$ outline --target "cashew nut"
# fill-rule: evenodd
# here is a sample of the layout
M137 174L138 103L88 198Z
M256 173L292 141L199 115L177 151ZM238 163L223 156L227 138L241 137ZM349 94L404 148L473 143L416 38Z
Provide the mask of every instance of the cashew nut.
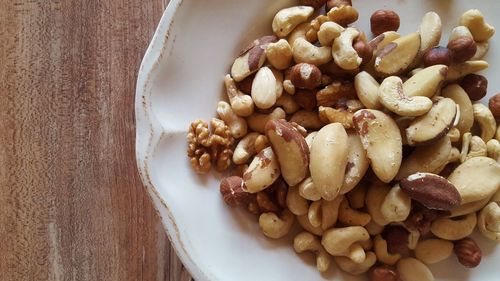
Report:
M476 52L472 58L470 59L473 60L480 60L488 53L489 49L489 43L487 42L476 42Z
M397 269L400 275L401 281L433 281L435 280L433 275L429 268L425 264L418 260L414 258L404 258L399 261L397 265Z
M495 139L491 139L491 140L487 142L487 156L495 160L499 163L500 163L500 143L499 141Z
M365 204L365 198L367 190L367 188L362 184L358 184L355 188L346 194L345 194L348 199L349 203L349 204L352 208L357 209L363 208Z
M408 216L411 210L411 199L403 192L397 183L389 192L386 196L381 206L381 213L385 220L389 222L400 222L405 221Z
M338 219L342 224L350 226L364 226L370 222L371 220L371 216L367 213L362 212L351 208L347 199L345 199L341 201L338 211Z
M377 235L374 240L374 248L378 261L388 265L393 265L397 263L397 262L401 257L401 255L397 253L395 254L388 253L387 242L385 239L383 239L381 235Z
M307 231L316 235L321 236L323 235L324 231L320 226L318 227L316 227L312 226L310 222L307 213L306 215L298 216L297 215L297 220L303 229Z
M473 109L474 119L479 125L481 129L481 139L486 142L493 138L496 132L496 123L495 118L489 108L483 104L479 103L473 104Z
M286 204L289 210L295 215L299 216L307 214L309 209L309 204L307 200L301 196L299 192L299 188L296 186L291 186L288 190L286 198Z
M283 83L283 88L288 94L293 95L295 94L295 87L291 81L292 80L284 80Z
M292 114L299 110L301 108L300 107L291 95L290 95L286 93L281 96L281 97L277 99L275 105L280 107L284 109L284 111L288 114Z
M372 220L365 226L365 228L371 236L374 236L382 233L384 229L384 226L379 225Z
M452 64L448 69L448 73L446 79L446 81L454 81L464 77L465 76L469 74L478 72L483 70L489 67L489 65L486 61L482 60L469 60L471 61L466 61L462 63Z
M354 22L358 19L358 12L355 8L350 5L342 5L337 7L333 7L328 11L327 15L330 20L340 25L345 26Z
M380 85L367 71L362 71L355 76L354 80L354 84L358 98L363 104L366 108L371 109L381 109L382 105L379 99L379 89Z
M318 238L312 234L308 232L302 232L297 235L294 239L293 246L296 253L302 253L306 251L312 251L316 256L316 266L319 272L323 272L327 271L330 265L331 257L325 250L322 246Z
M309 25L308 21L297 26L289 35L287 40L289 44L292 48L292 53L293 51L293 46L295 41L299 38L304 38L306 37L306 33L309 29L310 27L310 23Z
M292 30L300 24L304 22L311 16L314 11L314 8L307 6L293 6L295 7L286 8L279 11L275 16L272 23L272 27L273 31L276 35L280 37L284 37L288 35Z
M486 144L480 137L476 136L472 136L470 143L469 149L467 155L465 159L465 161L471 158L476 157L482 157L487 156L487 148Z
M240 138L246 135L247 131L247 124L245 120L241 117L235 114L230 105L226 102L220 100L217 107L217 112L219 116L228 126L231 132L231 135L235 138Z
M261 214L259 218L259 225L264 235L270 238L277 239L283 237L288 234L293 224L295 216L288 210L286 208L281 214L281 216L271 212Z
M340 269L353 275L358 275L362 274L366 272L375 264L377 259L375 254L374 253L370 251L371 252L366 252L366 258L361 263L357 263L354 261L346 257L340 256L334 257L334 260L339 267Z
M496 241L500 241L500 206L498 202L491 202L479 212L478 221L478 227L483 236L491 240Z
M272 112L268 114L258 113L253 113L251 116L247 117L247 122L249 127L254 131L263 134L265 134L265 126L268 121L273 120L283 119L287 116L286 115L285 111L279 107L276 107Z
M470 145L471 139L472 139L472 135L470 132L466 132L468 133L463 134L462 139L462 146L460 156L460 161L463 162L466 160Z
M321 128L324 126L324 122L320 120L318 113L314 111L300 110L293 114L290 120L290 122L294 122L298 124L307 129L311 129L316 130Z
M416 96L410 97L405 95L403 91L403 83L400 77L395 76L391 76L384 79L379 89L379 98L381 103L389 110L401 116L419 116L428 112L431 108L433 103L428 97L420 96Z
M227 94L232 108L235 113L240 116L244 117L248 116L252 114L254 109L254 104L252 98L248 95L245 94L239 90L236 86L234 81L228 73L224 79Z
M476 212L480 210L486 206L490 200L490 197L486 197L486 198L479 200L463 204L459 207L452 210L451 211L450 218L453 218L465 215Z
M381 211L381 206L390 190L390 187L386 184L374 182L370 186L367 192L365 202L366 200L366 207L373 221L377 224L383 226L388 224L389 222L386 220Z
M335 38L331 49L333 58L335 63L341 68L347 70L352 70L357 68L361 65L362 59L353 47L353 43L354 39L358 37L360 33L357 29L348 27L341 33L339 37Z
M344 256L349 258L356 263L360 263L364 261L366 257L364 250L358 242L363 241L370 239L369 235L365 228L361 226L348 226L350 227L336 228L332 228L324 232L322 239L322 244L327 252L334 256Z
M257 137L261 135L258 133L253 132L248 134L239 141L235 149L234 148L233 158L233 162L238 165L246 163L250 158L256 154L255 143Z
M308 217L310 224L314 227L320 227L324 230L328 229L336 223L339 213L339 206L342 201L344 197L340 196L331 201L321 200L312 202L309 208L308 213Z
M321 199L321 195L317 189L315 188L311 177L309 177L305 179L298 185L298 188L300 196L308 200L313 201L317 201ZM306 140L307 142L307 138L306 136Z
M426 264L433 264L441 261L446 259L452 255L453 251L453 243L449 241L441 239L429 239L421 241L417 244L415 250L415 257Z
M331 46L335 38L336 38L340 35L343 30L344 32L344 28L338 24L334 22L327 21L322 24L321 25L319 30L317 34L319 41L322 46Z
M452 143L455 143L459 141L460 139L460 130L458 128L454 127L452 128L451 128L447 135Z
M300 37L294 40L292 47L294 60L298 63L308 63L316 65L320 65L324 64L328 62L332 59L332 48L326 46L318 47L307 41L306 39Z
M487 23L485 21L484 17L480 11L476 9L472 9L467 11L461 16L460 21L460 25L466 26L469 29L473 36L475 41L481 42L489 40L493 36L495 32L495 28Z
M266 51L266 55L267 59L272 66L277 69L282 70L287 68L290 66L293 56L292 48L286 39L281 39L275 43L271 43L267 46Z
M441 218L434 221L431 226L431 232L436 236L443 239L450 240L459 240L468 236L472 233L475 227L477 222L477 218L475 213L471 213L463 217L449 218Z

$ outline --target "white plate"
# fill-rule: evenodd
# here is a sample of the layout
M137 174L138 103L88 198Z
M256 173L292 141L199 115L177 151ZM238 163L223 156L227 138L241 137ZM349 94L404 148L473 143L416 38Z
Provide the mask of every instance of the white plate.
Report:
M256 37L271 33L270 26L274 13L281 8L291 5L297 1L273 0L221 0L200 1L194 0L172 0L165 12L142 63L138 79L136 101L137 135L136 149L138 166L143 180L158 210L170 238L182 261L197 281L208 280L248 281L261 280L363 280L363 278L353 278L334 269L322 276L317 272L311 254L296 255L291 246L290 238L272 241L262 236L255 218L242 211L231 210L223 203L218 186L220 176L199 176L191 170L186 153L186 131L191 121L198 118L208 120L214 116L217 102L224 98L223 79L239 50ZM398 12L402 20L400 30L403 34L416 30L424 13L432 10L441 14L446 34L456 24L462 12L470 8L479 8L493 25L500 27L500 17L496 14L500 8L500 3L493 1L437 0L419 1L354 1L354 6L360 11L360 21L356 24L369 34L369 17L374 10L387 7ZM431 268L438 280L498 280L500 249L495 243L478 238L484 256L481 265L475 269L465 269L452 258ZM485 74L489 79L489 95L500 90L499 70L500 45L497 35L491 42L490 52L486 59L491 63ZM447 35L443 34L442 44L446 44Z

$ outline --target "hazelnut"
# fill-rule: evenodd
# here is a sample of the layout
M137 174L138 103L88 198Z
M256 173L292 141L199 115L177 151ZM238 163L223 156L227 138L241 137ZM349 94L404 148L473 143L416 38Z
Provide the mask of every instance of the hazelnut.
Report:
M484 76L475 74L469 74L463 78L460 84L460 85L465 91L468 95L471 100L473 101L477 101L481 99L486 95L487 91L488 82L486 78Z
M297 90L294 96L293 97L296 103L302 108L308 111L312 111L316 109L317 106L316 93L315 91L307 90Z
M405 255L409 253L408 242L410 232L401 226L394 225L390 225L385 227L384 231L382 234L383 238L387 241L387 246L389 254L400 254Z
M423 62L425 66L426 67L434 65L441 64L449 66L451 63L453 58L451 52L448 48L440 46L437 46L432 48L425 53L423 57Z
M220 184L220 192L226 204L232 207L240 206L248 202L249 198L250 198L250 194L243 189L244 185L244 182L242 178L237 176L232 176L223 179Z
M466 61L470 59L476 54L477 46L473 38L465 36L461 36L452 40L448 43L447 48L451 51L454 62L458 63Z
M398 31L400 24L400 19L397 13L391 10L376 10L372 15L370 19L371 30L374 36L377 36L387 31Z
M255 77L255 74L252 74L241 81L237 82L236 83L237 88L241 91L246 94L251 94L251 92L253 81Z
M500 94L496 94L496 95L490 98L489 103L489 108L492 113L496 119L499 119L500 117Z
M301 0L300 3L302 5L306 6L310 6L314 8L315 9L317 9L324 5L327 1L328 0Z
M321 85L321 78L322 74L319 68L313 64L305 63L300 63L295 65L291 68L290 75L290 79L292 83L296 88L309 89L313 89Z
M387 266L377 266L372 268L369 272L369 280L372 281L399 281L399 275L396 270L393 269Z
M346 6L352 6L352 1L350 0L329 0L326 2L326 6L327 10L328 11L335 7Z
M455 242L454 251L457 257L459 262L466 267L471 268L476 267L481 262L482 254L481 250L475 241L468 237L461 240Z
M361 58L362 58L362 63L368 63L372 59L373 53L373 49L366 41L358 39L353 43L353 47Z

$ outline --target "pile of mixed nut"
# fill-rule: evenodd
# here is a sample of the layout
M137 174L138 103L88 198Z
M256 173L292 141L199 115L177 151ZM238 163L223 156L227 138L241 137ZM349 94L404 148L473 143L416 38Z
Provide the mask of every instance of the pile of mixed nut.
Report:
M434 12L425 13L417 32L402 35L398 33L400 18L394 10L377 10L370 17L372 39L352 25L358 18L358 13L349 0L303 0L301 5L280 10L271 22L274 34L258 38L241 51L224 80L229 102L220 101L217 107L218 118L209 123L198 119L190 125L188 136L188 154L194 171L206 174L214 164L217 171L228 171L233 175L221 180L220 191L224 200L230 207L242 207L255 214L264 235L276 239L286 236L297 221L303 230L294 239L293 247L297 253L309 251L316 255L317 270L324 272L335 262L339 269L355 275L369 272L370 280L426 281L435 279L426 265L440 262L454 254L465 267L476 267L481 261L481 250L470 235L476 228L488 239L500 242L500 130L495 121L500 118L500 94L493 96L487 106L479 102L487 93L487 78L475 73L489 67L484 58L495 29L486 22L480 11L474 9L464 12L451 32L446 46L440 46L442 28L440 16Z

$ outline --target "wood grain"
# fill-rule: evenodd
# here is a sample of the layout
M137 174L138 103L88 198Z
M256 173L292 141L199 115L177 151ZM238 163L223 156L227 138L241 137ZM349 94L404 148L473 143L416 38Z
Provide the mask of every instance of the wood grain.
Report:
M192 280L176 257L138 175L135 160L134 98L136 77L142 57L166 5L163 0L102 0L74 1L52 0L9 1L1 0L0 13L0 222L0 280Z

